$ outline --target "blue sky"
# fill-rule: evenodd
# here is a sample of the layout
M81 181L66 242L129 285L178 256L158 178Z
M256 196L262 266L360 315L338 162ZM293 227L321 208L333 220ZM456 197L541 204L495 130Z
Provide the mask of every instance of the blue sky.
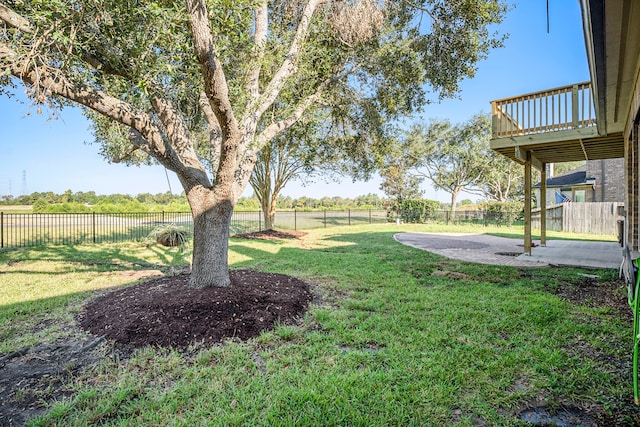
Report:
M108 163L98 154L99 146L91 144L93 140L88 122L77 108L65 108L57 120L49 120L46 114L37 115L35 108L0 95L0 196L35 192L94 191L98 194L123 193L128 194L168 192L169 186L175 194L183 190L172 172L168 184L164 169L160 166L130 167ZM479 64L479 69L474 79L463 82L460 98L427 106L421 116L426 120L430 118L449 119L453 122L463 121L480 112L490 113L490 100L497 99L589 80L578 0L549 0L550 32L547 33L546 0L522 0L511 2L514 6L498 30L510 35L504 48L492 52L488 59ZM320 181L304 186L298 182L289 183L282 195L316 197L331 196L352 197L369 193L383 194L379 191L380 179L375 178L368 182L353 182L348 177L340 182L327 183ZM450 196L442 191L434 191L427 182L424 186L426 198L448 201Z

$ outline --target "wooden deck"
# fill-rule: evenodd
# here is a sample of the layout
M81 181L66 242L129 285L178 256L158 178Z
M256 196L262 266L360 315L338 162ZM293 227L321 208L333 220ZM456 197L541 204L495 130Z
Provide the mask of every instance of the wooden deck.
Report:
M519 163L525 163L528 153L533 166L539 169L542 164L582 160L588 160L624 157L624 140L621 134L601 135L598 131L590 81L509 98L492 101L492 131L491 148Z

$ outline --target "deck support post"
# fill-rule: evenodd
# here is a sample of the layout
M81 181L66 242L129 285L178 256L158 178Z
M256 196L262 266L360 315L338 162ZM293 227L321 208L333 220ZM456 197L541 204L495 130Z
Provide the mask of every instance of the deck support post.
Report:
M531 151L526 151L526 160L524 166L524 232L524 253L531 256L531 197L532 193L531 186L532 179L531 178Z
M547 193L546 181L547 179L547 163L542 163L541 173L540 200L540 246L546 246L546 221L547 211L546 209L547 201L546 197Z

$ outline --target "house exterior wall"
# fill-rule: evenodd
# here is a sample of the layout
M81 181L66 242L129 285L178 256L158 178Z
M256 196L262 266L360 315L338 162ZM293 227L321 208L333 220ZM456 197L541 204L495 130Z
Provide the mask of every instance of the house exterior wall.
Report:
M638 124L637 122L632 125L631 131L626 140L625 149L625 169L626 173L625 177L626 185L625 210L625 223L626 227L624 241L632 251L638 251L638 210L639 206L638 189L639 185L638 178L638 146L639 142L638 133Z
M591 202L624 202L625 198L625 178L624 157L619 159L591 160L586 162L586 167L587 177L592 177L596 179L596 186L586 193L586 201Z
M639 243L640 237L639 229L640 203L640 140L639 134L640 122L640 64L636 64L636 77L633 86L633 92L631 100L631 104L627 113L627 117L624 134L626 140L625 147L625 242L632 251L639 251L640 247Z
M625 188L625 158L619 158L617 159L595 160L587 161L585 166L587 178L595 178L596 186L590 185L571 186L561 187L547 187L546 196L547 206L556 204L555 192L561 192L568 196L574 201L578 200L577 192L584 192L584 202L613 202L624 203L626 191ZM536 200L536 207L540 207L540 189L535 187L534 192Z

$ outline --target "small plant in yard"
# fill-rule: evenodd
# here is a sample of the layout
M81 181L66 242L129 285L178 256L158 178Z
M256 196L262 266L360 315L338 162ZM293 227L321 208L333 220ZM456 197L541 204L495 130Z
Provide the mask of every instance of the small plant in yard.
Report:
M183 250L189 238L189 232L184 228L172 223L173 224L164 224L155 228L149 233L148 237L150 240L167 247L179 247Z

